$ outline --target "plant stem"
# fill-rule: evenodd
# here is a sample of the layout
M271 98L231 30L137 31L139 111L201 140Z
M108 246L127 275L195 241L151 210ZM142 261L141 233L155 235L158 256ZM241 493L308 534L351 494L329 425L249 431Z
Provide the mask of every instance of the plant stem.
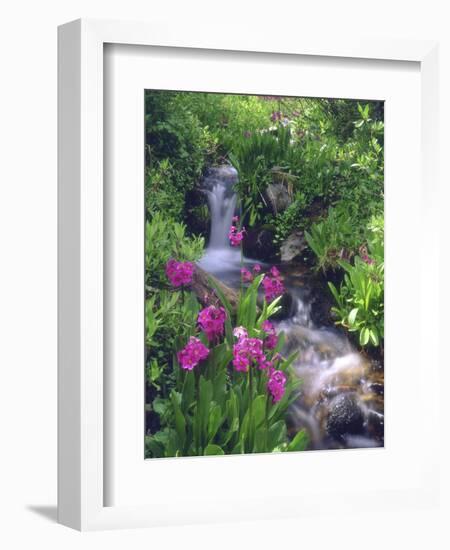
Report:
M271 451L272 450L268 448L268 438L269 424L268 420L269 406L269 395L266 396L265 416L265 449L263 449L267 452Z
M253 448L252 434L253 434L252 417L252 413L253 391L252 368L253 367L249 366L248 373L248 379L249 401L249 420L248 425L249 431L248 429L249 437L249 452L252 452Z

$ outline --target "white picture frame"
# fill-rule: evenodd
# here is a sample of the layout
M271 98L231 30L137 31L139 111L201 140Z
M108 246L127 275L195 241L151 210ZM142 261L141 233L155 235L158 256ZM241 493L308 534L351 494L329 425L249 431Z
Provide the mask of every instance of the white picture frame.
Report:
M438 319L439 310L437 273L432 266L437 265L439 251L437 233L437 188L436 164L438 106L436 97L438 72L437 44L431 41L361 40L357 42L337 38L286 37L274 40L249 31L232 36L218 29L201 37L193 37L186 28L162 28L158 24L88 20L80 20L60 26L58 73L59 92L58 207L59 332L58 371L58 515L60 523L82 530L151 526L221 520L269 518L264 493L253 498L253 506L246 500L230 503L218 495L206 502L209 506L199 514L194 497L186 494L179 484L173 507L161 506L156 505L129 502L125 505L104 505L109 479L105 474L104 438L105 434L104 375L104 207L104 83L104 47L106 43L171 48L173 52L200 49L211 55L219 50L262 55L309 56L313 59L332 58L338 63L357 59L361 65L372 60L417 63L420 71L420 123L414 131L420 132L420 187L421 203L417 205L421 230L421 284L432 290L419 304L421 318ZM390 507L433 505L437 500L439 481L436 466L439 460L431 444L426 453L416 453L418 471L417 482L401 488L383 488L378 494L371 489L365 495L375 508L381 502ZM427 407L431 427L438 414L437 395L438 360L437 351L427 351L427 383L422 385L420 402ZM308 502L293 502L292 495L277 504L276 517L318 513L324 507L318 490L316 495L308 493ZM352 495L337 489L326 497L331 508L334 502L352 508ZM247 457L209 458L208 470L220 472L219 460L232 460L236 469L240 461L252 461L267 457ZM419 326L431 341L438 337L431 324ZM421 358L418 368L419 378L424 377L424 343L419 343ZM294 473L294 453L283 466ZM187 465L202 474L198 460Z

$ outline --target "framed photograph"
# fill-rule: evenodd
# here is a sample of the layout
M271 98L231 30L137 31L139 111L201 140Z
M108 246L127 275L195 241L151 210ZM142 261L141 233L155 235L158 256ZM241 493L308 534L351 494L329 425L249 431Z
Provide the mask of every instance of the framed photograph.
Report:
M438 493L437 455L437 333L428 319L438 318L437 245L436 206L437 45L433 42L364 40L354 44L334 39L261 38L251 33L230 38L225 31L195 39L184 29L174 33L151 23L78 20L59 28L59 522L81 530L285 517L364 507L369 509L435 505ZM426 446L415 445L421 430L430 435Z

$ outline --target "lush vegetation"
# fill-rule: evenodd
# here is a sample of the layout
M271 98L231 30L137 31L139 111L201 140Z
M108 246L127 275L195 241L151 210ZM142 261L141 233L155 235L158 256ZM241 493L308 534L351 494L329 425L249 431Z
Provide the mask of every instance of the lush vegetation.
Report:
M217 287L221 307L210 306L203 310L203 316L218 315L216 327L212 332L191 324L188 337L180 335L180 347L183 342L185 346L174 358L174 379L173 387L167 397L157 397L152 405L161 418L161 429L146 438L146 456L159 457L210 455L258 452L303 450L309 441L304 431L300 431L288 442L285 417L288 406L296 397L296 389L300 382L290 373L290 366L295 357L283 358L280 353L283 341L274 335L269 318L277 309L279 298L268 304L258 313L256 305L258 288L264 275L260 275L241 294L237 314ZM189 302L187 308L192 307L192 293L185 296ZM190 318L202 320L201 313ZM233 330L232 323L238 327Z
M224 311L223 332L211 342L198 322L204 308L188 284L172 285L167 266L172 258L182 266L192 264L201 257L209 234L209 214L204 197L197 186L208 167L230 162L240 174L236 187L241 209L239 224L249 233L269 232L275 251L257 250L262 261L281 262L283 244L290 235L301 233L304 243L293 260L306 265L316 277L324 281L323 288L334 302L331 312L334 322L352 337L355 344L371 353L382 354L384 333L384 260L383 189L384 140L383 103L342 100L244 96L201 93L147 91L146 96L146 328L147 422L146 456L153 457L304 449L307 443L305 433L287 434L286 409L296 394L298 383L289 369L293 358L282 356L282 336L273 349L264 348L264 359L271 367L260 368L257 358L242 372L233 368L234 352L240 341L232 330L242 328L250 339L261 340L263 347L268 335L262 327L280 307L279 298L268 299L257 307L257 292L271 280L268 274L251 276L241 288L237 307L233 309L217 287L215 307ZM204 346L209 352L192 370L183 367L177 354L193 341L199 354ZM268 389L273 371L280 372L284 390L282 398L276 402Z

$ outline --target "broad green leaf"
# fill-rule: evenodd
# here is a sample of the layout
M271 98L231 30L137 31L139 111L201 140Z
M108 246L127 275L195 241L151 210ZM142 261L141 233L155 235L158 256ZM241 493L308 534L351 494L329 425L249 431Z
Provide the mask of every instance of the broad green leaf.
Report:
M288 445L287 447L287 451L305 451L309 444L309 436L305 430L299 431Z
M223 421L221 407L215 403L211 408L209 415L208 428L208 439L210 443L214 438Z
M348 316L348 320L350 325L354 325L355 323L356 317L358 313L359 309L357 308L355 308L351 310Z
M276 447L284 442L286 438L286 425L284 420L279 420L270 426L268 434L268 450L271 451Z
M360 333L360 344L363 346L367 345L367 344L369 341L370 333L368 328L366 327L365 329L364 327Z
M219 455L223 455L225 454L223 450L220 446L213 444L208 444L205 449L204 454L206 456Z

